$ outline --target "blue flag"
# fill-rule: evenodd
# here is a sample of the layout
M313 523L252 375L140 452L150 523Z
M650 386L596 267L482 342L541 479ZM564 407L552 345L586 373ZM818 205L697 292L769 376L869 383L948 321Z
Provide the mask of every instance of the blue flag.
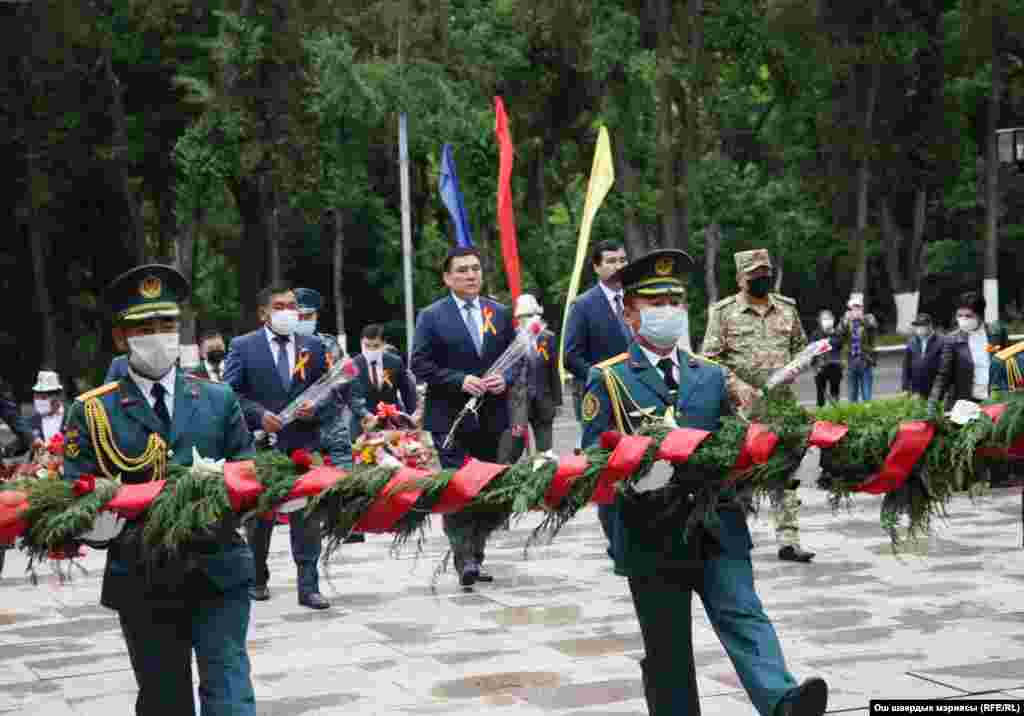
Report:
M452 154L452 145L444 144L442 152L441 171L439 182L439 193L450 214L456 229L456 244L461 247L472 247L473 245L469 223L466 216L462 194L459 187L455 163Z

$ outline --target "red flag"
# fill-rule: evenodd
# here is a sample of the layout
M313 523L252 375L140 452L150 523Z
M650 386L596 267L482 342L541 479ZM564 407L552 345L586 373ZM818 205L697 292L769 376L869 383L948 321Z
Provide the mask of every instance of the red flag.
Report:
M503 258L513 302L517 300L521 292L520 269L512 202L511 179L514 149L508 127L508 120L502 98L495 96L496 125L495 130L499 146L499 178L497 196L497 211Z

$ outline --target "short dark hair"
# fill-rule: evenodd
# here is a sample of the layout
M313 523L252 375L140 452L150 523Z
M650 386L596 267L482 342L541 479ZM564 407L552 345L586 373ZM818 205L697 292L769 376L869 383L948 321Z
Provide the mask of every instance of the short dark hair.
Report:
M968 308L979 317L983 316L986 306L986 301L977 291L970 291L960 294L954 307L958 310L961 308Z
M384 335L384 330L383 325L372 323L366 325L363 329L361 335L362 339L372 340L383 339Z
M602 240L595 245L591 252L591 262L593 266L599 265L603 259L603 253L608 252L616 252L625 249L623 243L615 240Z
M202 331L199 335L199 342L200 344L204 342L209 339L218 337L223 339L223 335L221 331L215 328L209 328Z
M266 307L271 305L273 295L278 295L292 291L293 287L289 284L283 281L279 281L270 284L261 290L257 295L257 307Z
M452 263L455 258L469 256L476 256L482 263L482 259L479 250L474 247L469 247L456 246L448 250L442 265L442 269L444 273L450 272Z

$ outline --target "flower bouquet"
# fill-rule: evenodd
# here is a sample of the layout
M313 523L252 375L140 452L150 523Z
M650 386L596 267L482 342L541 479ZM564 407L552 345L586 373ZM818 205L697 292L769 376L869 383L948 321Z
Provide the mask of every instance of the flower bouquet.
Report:
M434 457L434 451L427 446L422 439L421 432L415 428L415 423L411 416L401 412L394 404L379 403L375 413L367 423L375 429L362 434L353 446L354 463L361 466L406 467L424 469L430 465Z
M493 376L500 375L504 376L524 358L537 350L537 340L546 327L542 319L535 317L520 325L515 338L505 351L483 375L483 379ZM476 414L482 401L486 398L486 394L479 396L474 396L470 398L456 417L442 447L449 447L462 420L470 413Z
M307 403L314 406L326 399L335 388L352 381L358 374L358 369L350 357L336 363L316 381L305 390L277 415L283 425L287 425L296 419L296 413L302 405ZM301 366L296 365L296 372Z

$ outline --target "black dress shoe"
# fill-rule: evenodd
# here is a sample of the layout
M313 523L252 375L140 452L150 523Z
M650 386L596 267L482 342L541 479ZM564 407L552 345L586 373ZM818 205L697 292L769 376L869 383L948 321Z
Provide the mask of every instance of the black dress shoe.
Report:
M269 588L265 585L257 585L249 588L249 592L250 598L255 601L268 601L270 598Z
M828 690L826 682L818 677L811 677L803 682L799 687L788 692L775 709L775 716L822 716L827 708Z
M322 610L327 609L331 606L330 602L319 593L313 593L299 597L299 604L306 607L317 610Z
M347 536L343 539L343 544L362 543L366 541L365 535L361 533L352 533Z
M467 588L472 586L479 579L480 573L480 568L475 562L467 562L461 571L460 576L460 583L462 587Z
M798 546L788 545L779 549L778 556L779 560L806 563L812 561L816 553L804 550Z
M477 576L476 581L484 583L489 583L494 581L493 575L479 567Z

